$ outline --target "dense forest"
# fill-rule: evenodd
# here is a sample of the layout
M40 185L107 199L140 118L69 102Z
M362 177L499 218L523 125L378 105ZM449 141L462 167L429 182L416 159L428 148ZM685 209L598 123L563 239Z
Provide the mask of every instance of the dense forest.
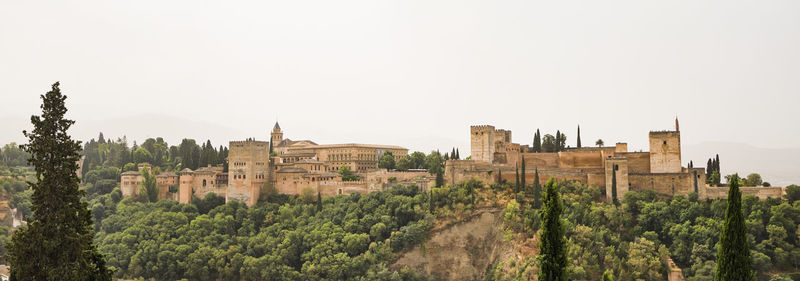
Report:
M430 278L408 270L392 271L387 268L398 254L429 238L430 230L438 221L452 219L485 207L502 208L508 239L535 238L540 230L541 185L519 182L488 185L475 181L421 191L415 186L398 186L387 191L331 197L273 195L250 208L236 202L225 203L223 198L213 195L197 199L188 205L170 201L149 202L132 198L122 198L118 183L120 173L140 162L152 162L165 170L223 164L226 147L215 148L207 142L200 146L188 138L178 146L169 146L159 138L146 140L142 145L128 148L124 138L111 142L101 138L84 144L85 160L81 188L85 190L95 225L97 246L118 278L214 280L309 280L332 279L367 280L422 280ZM617 280L663 280L666 272L662 257L667 254L682 268L687 280L712 280L715 268L715 255L727 200L698 200L697 194L666 196L647 191L629 191L616 204L604 202L604 189L572 182L558 182L558 188L564 205L563 222L568 245L569 275L572 280L599 280L607 270ZM786 198L759 199L745 195L742 204L754 268L762 280L785 280L800 270L800 186L789 186ZM30 216L30 191L24 181L30 179L30 168L25 165L26 155L10 143L0 151L0 187L6 199L25 216ZM536 256L527 256L513 266L517 271L507 271L509 261L496 261L487 271L487 280L512 280L537 274ZM428 155L413 153L403 168L427 168L433 173L441 173L442 156L435 152ZM8 240L8 227L0 230L0 243Z

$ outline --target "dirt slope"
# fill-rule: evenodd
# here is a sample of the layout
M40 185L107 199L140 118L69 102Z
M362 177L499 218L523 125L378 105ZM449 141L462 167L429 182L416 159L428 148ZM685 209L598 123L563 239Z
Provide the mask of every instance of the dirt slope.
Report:
M482 280L488 266L498 260L507 260L515 255L515 250L512 242L505 242L500 209L489 209L478 211L471 217L461 222L446 226L434 231L430 240L401 255L391 268L397 270L406 266L418 272L444 280Z

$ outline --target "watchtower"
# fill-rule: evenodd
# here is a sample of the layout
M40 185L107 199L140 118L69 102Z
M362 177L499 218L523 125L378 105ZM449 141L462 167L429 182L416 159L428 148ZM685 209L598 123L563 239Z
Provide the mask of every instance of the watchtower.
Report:
M488 125L481 125L477 126L470 126L471 152L472 160L483 161L483 162L492 163L494 159L493 160L495 149L495 127Z
M676 119L676 131L651 131L649 134L650 158L650 163L651 173L678 173L682 171L681 164L681 158L680 135L678 124Z

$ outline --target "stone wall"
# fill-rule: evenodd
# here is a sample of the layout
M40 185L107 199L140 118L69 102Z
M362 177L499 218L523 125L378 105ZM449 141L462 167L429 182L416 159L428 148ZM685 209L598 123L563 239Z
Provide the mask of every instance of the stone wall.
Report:
M237 200L245 202L248 206L252 206L257 202L260 189L264 184L268 182L270 173L269 152L269 142L249 140L247 141L231 141L229 145L229 151L228 160L229 164L228 181L226 196L226 201L231 200Z
M672 173L646 174L630 173L629 176L630 190L652 190L658 193L669 195L682 194L687 194L694 191L694 182L693 175L689 173Z
M603 160L602 156L600 152L581 152L563 151L558 153L558 166L562 168L594 168L603 167Z
M773 198L782 198L784 194L783 188L779 187L740 187L741 195L754 195L760 199ZM706 186L701 194L700 199L718 199L727 198L729 187L714 187Z
M616 153L616 157L623 157L628 159L628 169L630 173L650 173L650 152L628 152L626 153Z

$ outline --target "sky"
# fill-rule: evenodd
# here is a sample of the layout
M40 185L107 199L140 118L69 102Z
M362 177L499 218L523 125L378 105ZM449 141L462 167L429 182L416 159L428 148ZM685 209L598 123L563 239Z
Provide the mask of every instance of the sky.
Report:
M36 1L0 0L0 143L25 141L21 131L31 128L29 117L39 112L40 98L56 80L67 97L68 117L78 121L70 133L84 141L102 132L108 137L127 136L129 143L159 136L176 145L182 138L209 139L215 145L252 137L267 140L274 122L279 121L286 137L326 143L374 143L399 145L422 151L459 149L462 157L469 153L469 125L488 124L513 131L513 142L530 143L537 127L543 135L563 131L573 147L578 124L584 146L602 138L606 143L627 142L631 151L647 150L647 131L673 129L675 117L679 117L683 145L694 145L721 141L771 149L800 149L800 51L800 1L510 1L434 0L373 1Z

